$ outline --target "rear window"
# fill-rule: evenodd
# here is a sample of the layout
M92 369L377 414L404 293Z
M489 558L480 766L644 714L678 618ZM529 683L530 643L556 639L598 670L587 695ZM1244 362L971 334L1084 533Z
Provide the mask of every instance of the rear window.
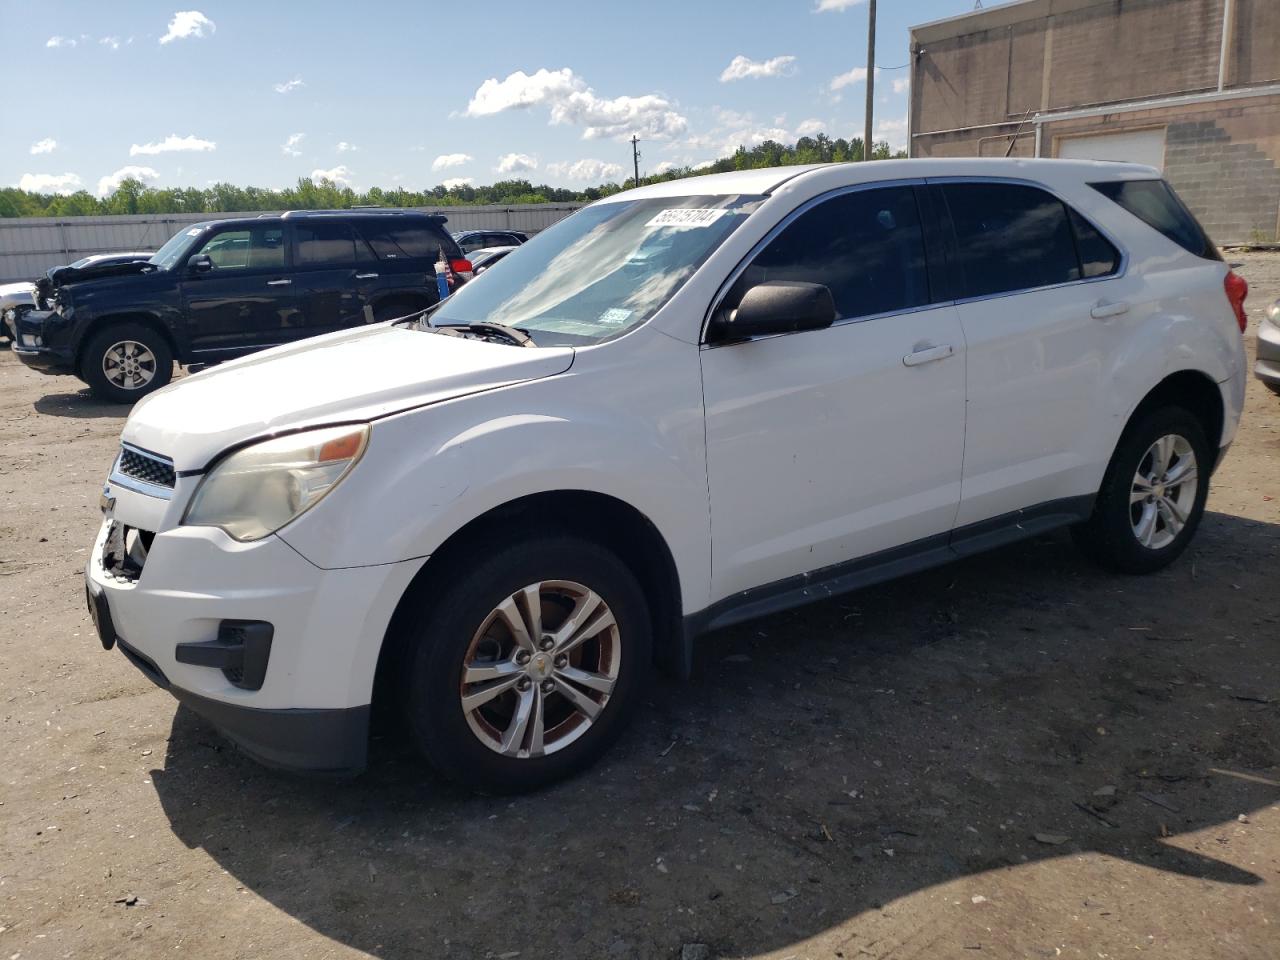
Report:
M383 260L426 259L433 263L439 260L442 248L447 259L454 255L452 242L444 236L443 231L423 225L400 224L360 223L359 230L378 258Z
M1098 182L1090 186L1192 254L1207 259L1222 261L1221 255L1195 218L1163 179Z

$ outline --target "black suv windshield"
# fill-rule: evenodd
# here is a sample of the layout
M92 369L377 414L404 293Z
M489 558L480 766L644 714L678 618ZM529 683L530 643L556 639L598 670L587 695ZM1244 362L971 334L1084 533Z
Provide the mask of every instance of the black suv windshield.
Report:
M183 259L193 243L207 228L208 224L199 224L183 230L173 236L150 258L149 262L155 265L162 270L170 270Z
M436 327L494 322L530 332L538 346L587 345L621 335L651 318L724 240L759 206L762 196L724 195L651 198L592 205L555 224L509 254L500 270L486 271L445 301L430 320Z

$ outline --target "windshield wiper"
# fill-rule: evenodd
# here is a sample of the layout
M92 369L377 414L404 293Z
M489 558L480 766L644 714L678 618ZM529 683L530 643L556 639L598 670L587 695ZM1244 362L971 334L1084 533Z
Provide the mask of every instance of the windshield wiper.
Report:
M532 338L527 332L501 323L486 321L467 325L467 329L484 334L495 334L509 340L517 346L526 347L537 347Z

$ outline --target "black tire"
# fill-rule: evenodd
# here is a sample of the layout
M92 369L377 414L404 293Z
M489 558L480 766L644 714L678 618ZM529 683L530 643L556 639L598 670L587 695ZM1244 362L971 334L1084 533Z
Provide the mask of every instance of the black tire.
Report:
M1092 561L1116 571L1133 574L1151 573L1167 566L1183 552L1194 535L1203 515L1215 453L1206 437L1201 420L1181 407L1166 407L1148 413L1129 425L1119 443L1106 472L1089 520L1071 529L1075 542ZM1135 524L1145 506L1131 503L1135 477L1140 467L1149 467L1148 452L1159 439L1170 435L1184 438L1195 456L1196 486L1189 508L1185 510L1186 521L1170 542L1157 546L1143 545L1135 531Z
M543 534L449 563L449 574L428 584L434 603L402 624L407 650L403 705L415 743L426 760L444 776L480 793L511 793L532 790L578 773L595 762L620 735L635 709L651 664L652 628L642 589L627 566L614 553L591 541L565 535ZM577 717L563 694L552 692L545 700L550 723L563 716L566 728L586 727L556 749L550 736L543 756L507 757L485 743L473 728L461 701L464 661L476 635L498 605L526 587L546 581L569 581L589 588L606 604L617 625L616 633L605 632L583 644L577 657L603 656L604 644L616 642L617 675L604 707L590 724ZM513 717L519 692L512 690L495 699L487 710L508 709ZM499 654L500 642L493 647L491 663L514 661L517 648ZM544 628L553 628L557 609L554 596L545 605ZM496 620L484 636L506 633L506 627ZM539 705L544 702L538 690L530 688ZM600 659L586 669L602 669Z
M1264 385L1273 393L1280 396L1280 383L1266 382Z
M80 375L99 399L117 403L131 403L169 383L173 373L173 355L168 343L160 333L145 324L127 322L109 326L92 335L82 350L78 364ZM134 357L143 357L136 374L121 374L117 382L110 379L104 366L109 351L113 351L119 344L133 344L140 348Z

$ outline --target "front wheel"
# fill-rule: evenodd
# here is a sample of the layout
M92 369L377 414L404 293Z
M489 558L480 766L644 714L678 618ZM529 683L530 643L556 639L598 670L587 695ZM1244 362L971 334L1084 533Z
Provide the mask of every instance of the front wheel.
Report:
M80 359L80 374L97 398L111 402L132 403L141 397L168 384L172 378L173 353L164 337L151 327L136 323L124 323L108 327L93 335L86 344Z
M1206 501L1213 454L1199 419L1182 408L1171 407L1151 412L1127 428L1107 470L1090 519L1072 530L1077 543L1092 560L1125 573L1150 573L1167 566L1183 552L1198 527Z
M566 536L546 536L513 544L454 565L447 582L430 582L434 605L420 621L407 624L413 649L405 705L415 740L426 759L444 775L481 792L507 793L533 789L577 773L594 762L621 733L635 708L651 658L651 624L641 588L627 566L613 553L592 541Z

